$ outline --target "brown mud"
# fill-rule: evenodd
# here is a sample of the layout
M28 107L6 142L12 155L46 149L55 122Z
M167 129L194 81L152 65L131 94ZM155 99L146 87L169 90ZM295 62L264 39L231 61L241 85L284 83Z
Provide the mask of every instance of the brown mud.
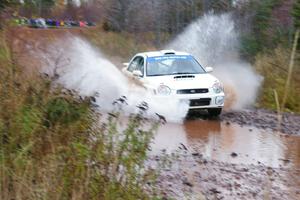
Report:
M187 153L185 154L181 154L171 166L162 170L156 185L162 192L166 199L220 199L226 199L230 200L237 199L272 199L285 200L300 199L300 169L278 168L274 168L259 164L254 165L242 164L233 164L214 160L206 159L194 153L194 155Z
M261 109L254 109L250 110L234 111L230 111L224 112L221 116L221 120L223 121L236 123L242 126L246 125L249 126L253 126L261 129L268 130L274 132L278 132L286 134L300 135L300 115L293 114L289 113L283 113L282 116L282 121L280 125L280 127L278 123L278 117L276 113L277 112Z
M182 125L178 124L167 124L161 127L156 136L152 148L150 163L155 166L156 163L163 158L163 152L176 155L171 161L171 165L161 171L157 184L164 195L167 199L274 199L300 199L300 137L296 135L298 129L299 115L283 114L286 124L284 127L285 133L278 133L270 124L270 128L266 123L271 119L276 119L276 113L263 110L252 110L250 111L236 111L226 112L218 119L205 119L205 116L200 119L190 119L185 121ZM249 120L240 116L251 116Z

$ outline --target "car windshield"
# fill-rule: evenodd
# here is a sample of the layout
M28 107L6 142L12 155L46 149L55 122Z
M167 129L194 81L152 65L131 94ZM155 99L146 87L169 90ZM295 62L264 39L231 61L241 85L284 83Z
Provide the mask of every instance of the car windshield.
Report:
M166 75L187 74L196 74L205 73L205 71L200 64L196 61L194 57L189 55L185 56L186 55L167 55L169 56L165 56L149 57L147 60L147 76L157 76Z

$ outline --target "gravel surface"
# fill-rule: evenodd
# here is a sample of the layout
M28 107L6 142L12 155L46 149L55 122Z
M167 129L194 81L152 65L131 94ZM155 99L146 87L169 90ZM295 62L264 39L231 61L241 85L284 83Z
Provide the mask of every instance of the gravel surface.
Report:
M234 164L208 159L203 157L202 152L194 152L182 150L178 154L176 159L172 159L170 166L162 170L155 185L163 195L165 200L170 199L182 200L221 199L229 200L242 199L249 200L253 199L296 200L300 199L300 169L283 166L276 168L266 166L259 162L256 164ZM242 126L250 126L269 131L274 132L278 130L277 115L275 112L264 110L244 110L242 111L229 111L225 112L220 116L220 120L229 124L236 123ZM284 113L280 132L286 134L300 135L300 115ZM149 163L155 168L159 159L157 156L154 158L150 158ZM237 158L238 154L232 153L230 157Z
M276 168L267 167L261 164L255 165L231 164L203 158L201 154L193 152L195 153L188 153L180 154L178 158L172 162L172 165L162 171L156 183L157 189L158 187L165 199L174 199L183 200L187 199L191 200L212 199L223 199L227 200L242 199L276 199L280 200L287 199L300 199L300 169ZM157 158L152 162L157 162Z
M231 111L223 112L220 118L223 121L225 121L229 123L232 122L242 125L253 126L262 129L267 129L273 131L278 131L278 121L277 114L274 112L266 110L260 109L258 110L251 110L235 111ZM282 123L280 128L280 132L282 133L289 134L300 135L300 115L290 114L285 112L282 116Z

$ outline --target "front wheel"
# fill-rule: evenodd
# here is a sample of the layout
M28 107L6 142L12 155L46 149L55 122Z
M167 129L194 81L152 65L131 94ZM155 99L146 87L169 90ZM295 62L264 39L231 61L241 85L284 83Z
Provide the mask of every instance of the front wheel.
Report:
M222 108L209 108L208 111L209 115L213 117L216 117L220 115L222 111Z

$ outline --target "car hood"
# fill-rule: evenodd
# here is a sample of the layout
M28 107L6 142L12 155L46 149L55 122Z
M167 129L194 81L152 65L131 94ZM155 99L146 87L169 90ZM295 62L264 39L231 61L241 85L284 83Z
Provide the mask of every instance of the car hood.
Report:
M176 90L181 89L185 89L206 88L211 88L214 83L219 80L217 78L210 74L206 73L207 74L187 74L173 75L159 76L147 77L144 82L144 83L147 87L151 87L156 88L160 85L163 84L171 88L172 89L176 89Z

